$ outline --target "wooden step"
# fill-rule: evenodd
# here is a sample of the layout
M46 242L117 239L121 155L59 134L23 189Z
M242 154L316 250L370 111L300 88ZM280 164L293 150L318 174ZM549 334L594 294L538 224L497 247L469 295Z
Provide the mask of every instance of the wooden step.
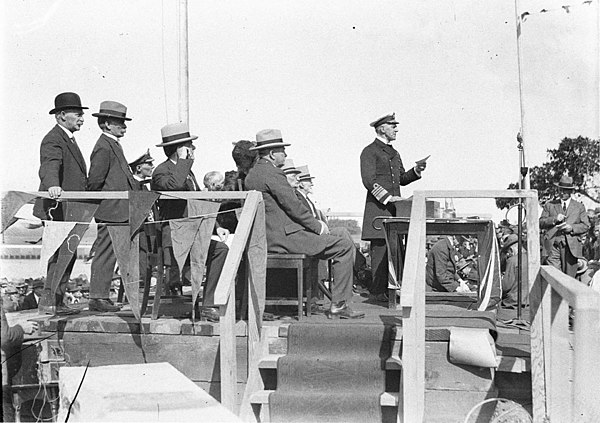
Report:
M277 369L277 362L279 358L285 356L285 354L269 354L260 361L258 365L259 369ZM391 357L386 360L386 370L402 370L402 363L400 358L396 355L392 355Z
M251 395L251 403L258 405L264 405L268 404L269 395L276 391L270 390L262 390L258 391ZM380 406L393 407L398 406L398 400L399 394L392 392L384 392L380 398Z

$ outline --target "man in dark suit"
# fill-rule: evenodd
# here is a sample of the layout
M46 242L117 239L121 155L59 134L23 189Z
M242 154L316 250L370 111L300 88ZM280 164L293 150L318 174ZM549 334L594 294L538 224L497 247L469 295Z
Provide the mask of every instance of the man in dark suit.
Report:
M458 243L454 236L443 236L433 246L428 254L426 268L426 282L434 291L443 292L471 292L466 282L459 276L458 271L459 253L457 249Z
M274 129L267 129L257 133L257 146L252 148L258 152L260 158L246 177L246 189L262 191L265 208L265 220L268 251L275 253L285 253L306 254L324 260L332 259L335 278L332 288L332 301L328 316L344 318L362 318L365 314L351 310L348 304L352 297L353 280L352 276L354 244L345 239L330 235L326 224L316 219L306 206L299 200L281 168L284 164L286 156L284 147L291 145L283 142L281 132Z
M61 221L78 219L69 212L68 204L54 201L60 197L63 191L85 191L87 182L87 167L82 154L75 140L74 133L80 129L84 122L83 110L88 108L81 105L80 97L76 93L66 92L55 97L55 106L49 113L55 115L56 124L43 139L40 148L40 165L39 172L40 182L39 191L47 191L51 199L39 199L35 202L33 214L43 220ZM47 274L43 299L40 303L40 312L60 315L77 314L79 310L70 308L64 304L63 298L66 291L66 287L76 259L74 253L63 275L55 275L60 249L48 260ZM54 279L60 280L53 285L58 285L53 297L51 293Z
M200 187L191 169L194 162L194 153L195 147L192 142L197 136L190 135L188 125L183 122L167 125L161 129L163 143L156 146L163 148L167 157L166 161L157 166L152 177L152 189L158 191L199 191ZM203 307L200 313L201 318L214 322L219 321L220 315L218 309L214 307L214 294L228 251L227 245L223 242L211 240L207 254L206 275L206 282L203 301ZM169 267L169 281L171 291L176 290L181 293L181 282L179 276L180 272L174 256L172 246L171 231L167 221L162 225L162 242L165 266ZM160 221L182 218L188 216L187 200L162 200L159 205ZM221 239L225 239L229 231L222 228L217 227L217 233Z
M98 124L103 133L96 143L92 152L88 184L88 191L135 191L140 190L139 184L133 177L119 141L125 135L127 126L125 122L132 120L126 116L126 107L118 102L110 101L105 101L101 103L99 112L91 115L98 118ZM115 269L116 259L108 229L106 224L117 223L127 223L129 219L129 205L127 200L101 200L94 217L98 225L98 232L94 247L96 252L91 265L91 277L89 311L112 312L120 310L119 306L115 305L109 297L111 281ZM140 237L141 244L145 237Z
M373 282L370 288L371 293L378 301L387 301L388 271L387 249L383 230L373 228L372 221L376 216L396 216L395 202L401 200L400 193L400 186L407 185L421 177L421 173L426 167L425 161L420 161L412 169L405 171L400 155L391 144L396 139L397 127L398 123L393 112L369 124L376 130L376 139L363 150L360 157L361 173L362 182L367 190L362 229L362 239L370 242L370 250Z
M547 229L543 239L545 250L548 255L547 263L559 269L570 276L576 277L578 259L583 257L581 236L588 231L590 224L584 205L571 197L575 187L573 183L573 178L565 175L555 184L559 189L560 197L559 201L549 201L545 204L539 220L541 229Z
M23 310L37 309L39 301L43 294L44 290L44 281L40 279L35 279L33 282L33 290L28 294L24 297L21 307L22 311Z

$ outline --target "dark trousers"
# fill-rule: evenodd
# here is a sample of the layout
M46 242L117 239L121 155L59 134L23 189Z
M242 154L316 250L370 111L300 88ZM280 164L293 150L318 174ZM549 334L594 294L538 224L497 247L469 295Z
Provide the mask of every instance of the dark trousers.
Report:
M372 270L372 284L369 290L373 296L387 292L388 282L388 272L389 270L388 265L387 248L385 239L372 239L370 242L371 266Z
M327 237L327 243L325 249L315 256L322 260L332 260L333 280L333 284L331 288L332 294L332 302L337 303L351 300L353 295L353 269L355 253L355 248L353 243L347 239L330 235L321 235Z
M106 225L98 224L97 237L94 244L95 254L91 266L90 291L90 298L95 299L109 299L110 293L111 281L114 273L116 262L116 257L113 250L111 238ZM97 220L98 223L106 223L101 221Z
M70 254L68 251L68 246L65 242L48 261L46 281L44 283L44 289L50 291L52 288L52 282L55 277L55 273L57 266L58 259L60 254ZM68 282L77 257L76 251L72 256L66 268L65 272L61 277L55 293L57 300L62 299L66 291Z

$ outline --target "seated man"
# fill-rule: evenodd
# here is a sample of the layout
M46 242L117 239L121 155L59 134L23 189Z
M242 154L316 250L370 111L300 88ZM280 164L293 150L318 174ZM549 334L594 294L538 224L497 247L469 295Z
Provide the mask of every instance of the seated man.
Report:
M299 200L281 168L284 164L286 156L284 147L291 145L283 142L281 132L274 129L267 129L257 133L257 145L251 149L258 151L259 159L249 172L245 182L246 189L262 192L265 205L265 217L268 251L274 253L306 254L321 259L332 259L335 278L332 290L332 301L328 315L329 319L334 317L351 319L364 317L364 313L352 311L348 305L352 297L353 280L352 275L354 245L346 239L329 235L329 229L325 223L316 219L305 205Z
M507 237L504 245L502 249L506 254L506 270L502 278L502 306L506 308L518 308L518 235L512 234ZM522 305L528 305L528 263L526 247L526 243L522 243L521 261L522 263L521 270L521 281Z
M434 291L445 292L455 292L468 293L470 290L465 280L461 279L458 273L458 268L459 254L456 248L458 242L454 236L443 236L436 242L430 250L427 257L426 272L426 282Z
M191 142L199 137L190 135L187 123L177 123L164 126L161 131L163 142L157 147L163 147L167 160L156 167L152 177L152 189L158 191L199 191L200 188L191 169L194 162L194 153L195 147ZM229 248L222 242L211 240L207 255L206 272L206 283L204 292L203 305L200 316L211 322L219 322L220 312L214 307L214 294ZM181 284L177 263L173 254L171 235L168 219L187 217L187 200L162 200L159 209L160 220L165 222L162 229L165 266L170 266L169 281L171 290L181 293Z

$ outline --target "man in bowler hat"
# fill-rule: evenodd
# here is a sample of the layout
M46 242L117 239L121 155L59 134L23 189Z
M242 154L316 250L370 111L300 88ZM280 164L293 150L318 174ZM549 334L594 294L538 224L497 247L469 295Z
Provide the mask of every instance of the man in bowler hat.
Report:
M559 269L566 274L572 277L576 277L578 259L583 257L583 245L581 236L587 232L590 225L585 206L571 197L575 188L572 177L564 175L556 185L559 189L559 198L554 201L549 201L545 204L539 220L540 229L547 229L543 239L544 246L547 254L547 263Z
M87 182L87 169L85 161L73 134L79 131L84 122L84 110L89 108L82 106L80 97L76 93L66 92L56 96L53 109L48 113L54 115L57 124L43 138L40 149L40 165L39 172L40 182L39 191L47 191L51 199L39 199L35 202L33 214L40 219L57 221L72 220L78 220L76 216L69 214L68 202L62 203L54 200L59 199L63 191L85 191ZM74 253L63 275L55 274L60 249L48 260L47 273L42 299L38 302L40 313L63 315L75 314L80 311L66 306L63 299L76 258ZM55 294L51 293L54 280L59 280ZM61 249L67 248L65 244Z
M265 205L265 220L268 252L306 254L324 260L331 259L334 275L334 282L332 288L332 301L327 317L352 319L364 317L364 313L353 311L348 305L353 295L353 256L354 244L346 239L330 235L326 223L315 218L312 212L304 205L288 182L286 176L282 170L286 158L285 147L291 145L283 142L281 131L274 129L266 129L256 134L257 144L252 150L258 151L259 160L249 172L245 182L246 189L261 191Z
M384 231L380 229L375 229L372 224L373 219L378 216L396 216L395 202L402 200L400 187L420 179L422 170L425 170L426 164L425 160L418 161L412 169L405 170L399 153L392 145L398 131L395 113L380 117L369 125L375 129L376 137L374 141L363 149L360 157L361 175L362 181L367 191L365 205L362 229L362 240L370 241L370 250L373 282L369 290L375 299L381 301L387 301L388 273L388 265L387 250Z
M132 120L126 116L127 110L125 106L115 101L105 101L100 104L100 111L91 115L98 118L98 124L102 132L91 154L90 169L88 181L88 191L140 191L139 183L134 179L120 144L120 139L125 135L127 127L126 122ZM98 224L98 232L94 246L96 253L92 261L91 272L89 311L114 312L120 310L119 306L115 305L110 298L110 286L116 263L116 259L107 225L113 223L127 223L129 218L129 205L127 200L117 200L109 199L101 201L94 218ZM145 242L145 237L140 237L140 243Z

